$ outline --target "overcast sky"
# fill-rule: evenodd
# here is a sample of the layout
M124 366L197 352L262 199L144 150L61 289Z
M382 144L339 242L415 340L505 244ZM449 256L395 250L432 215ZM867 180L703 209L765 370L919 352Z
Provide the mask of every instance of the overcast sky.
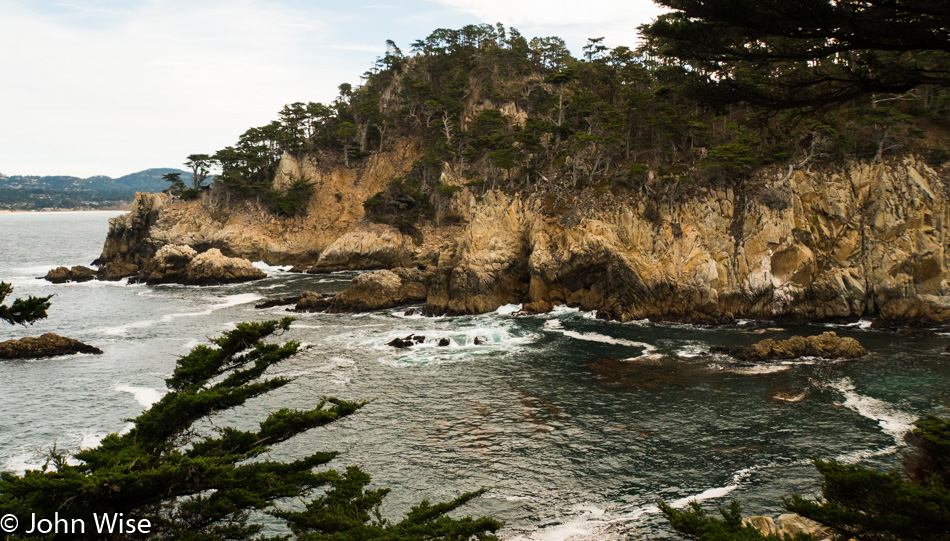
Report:
M406 1L372 0L313 1L297 0L0 0L0 173L87 176L101 174L115 177L153 167L180 167L188 153L211 153L234 142L247 128L269 123L284 104L300 101L332 101L341 82L359 85L359 78L385 50L385 40L392 39L408 54L410 43L437 28L458 28L467 24L500 22L517 28L527 37L556 35L565 39L576 57L588 37L604 37L607 45L636 45L636 27L653 19L660 11L650 0L435 0Z

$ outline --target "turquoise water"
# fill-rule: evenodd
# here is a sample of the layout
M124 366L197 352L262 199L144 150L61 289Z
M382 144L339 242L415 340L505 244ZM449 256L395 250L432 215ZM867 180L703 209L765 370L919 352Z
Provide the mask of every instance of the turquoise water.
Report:
M404 309L354 315L301 314L288 336L314 346L279 367L279 373L298 376L294 383L222 418L238 424L252 424L277 407L307 407L324 395L375 400L356 415L278 446L272 454L286 459L321 448L343 451L333 466L360 465L374 476L374 483L394 488L384 512L396 517L423 498L444 499L484 486L491 491L465 509L466 514L491 514L506 521L505 537L517 539L675 538L652 506L659 498L680 503L693 496L712 506L739 497L747 514L779 514L781 496L794 492L813 493L819 488L809 458L835 458L886 467L897 466L902 435L919 414L945 412L950 379L949 336L876 331L860 325L787 327L753 322L722 328L597 321L589 314L563 308L545 316L519 317L511 306L490 314L455 318L404 317ZM124 430L128 421L160 395L177 356L240 321L282 317L283 307L255 311L256 300L307 290L342 291L354 273L299 275L261 264L269 278L249 284L206 288L94 282L56 285L35 278L56 265L89 264L100 252L111 213L52 213L48 214L0 214L0 279L14 283L16 296L55 294L48 319L29 327L0 326L0 340L52 331L102 347L104 355L0 363L0 467L16 471L37 465L50 445L73 449L94 444L107 432ZM859 339L873 353L855 362L804 360L786 364L748 365L702 354L710 348L830 330ZM453 340L450 347L423 346L403 351L384 346L392 338L413 333ZM473 345L476 335L489 339L486 345Z

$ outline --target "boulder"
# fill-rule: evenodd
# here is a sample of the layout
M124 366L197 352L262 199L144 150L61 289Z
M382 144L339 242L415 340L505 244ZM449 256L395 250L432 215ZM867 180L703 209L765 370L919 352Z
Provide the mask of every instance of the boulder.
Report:
M44 278L50 282L58 284L70 282L84 282L92 280L96 277L96 271L88 267L78 265L71 268L63 266L50 270Z
M293 310L297 312L319 312L326 311L329 307L329 303L332 297L326 297L319 293L312 291L304 291L299 297Z
M775 522L771 517L765 516L754 516L750 517L744 517L742 520L743 525L753 527L763 535L768 536L777 536L779 529Z
M428 276L426 272L415 268L400 268L392 270L381 270L370 273L362 274L354 278L348 288L333 298L331 311L342 312L356 312L378 310L422 301L426 300Z
M856 339L848 337L838 337L836 333L829 331L816 336L803 337L799 336L794 336L786 340L765 339L751 346L713 347L710 352L726 354L740 360L750 362L757 362L795 358L809 356L828 359L841 358L851 359L861 357L869 353Z
M28 337L16 340L11 340L0 342L0 359L18 359L51 357L78 353L99 354L104 353L101 349L78 341L51 333L46 333L38 337Z
M474 339L474 345L481 345L487 343L488 341L487 337L481 336L476 336Z
M216 247L195 256L186 266L186 284L193 285L214 285L252 281L266 277L265 273L253 266L251 262L245 259L225 257Z
M782 539L783 535L794 536L800 533L814 536L817 540L831 539L833 531L819 523L801 516L793 513L779 515L778 522L781 526L778 532L778 537Z
M396 338L391 341L387 343L387 345L400 349L408 348L415 344L413 341L399 338Z
M440 338L437 345L440 347L445 347L450 345L452 341L448 338Z
M139 280L151 285L166 283L178 283L188 285L216 285L249 281L263 278L267 275L255 267L246 259L225 257L216 247L199 254L191 247L184 245L165 245L158 250L153 258L148 261L139 276Z

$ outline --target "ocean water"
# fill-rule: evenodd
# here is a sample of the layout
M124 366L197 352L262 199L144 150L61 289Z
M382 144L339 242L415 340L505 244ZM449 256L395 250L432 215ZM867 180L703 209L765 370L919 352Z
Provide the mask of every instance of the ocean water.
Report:
M360 464L379 485L393 488L383 512L395 519L422 499L443 500L485 486L490 492L463 509L465 514L488 514L506 521L505 538L531 540L676 539L654 505L660 499L682 506L692 497L711 507L739 498L746 514L780 514L782 495L818 492L818 478L809 459L829 458L890 468L898 466L904 434L922 413L946 413L950 380L949 336L878 331L861 322L850 325L780 326L770 322L744 322L728 327L600 322L592 314L564 308L542 316L517 316L513 305L480 316L431 318L404 315L405 308L353 315L301 314L286 337L313 346L278 367L275 373L297 377L292 384L222 416L221 421L247 427L278 407L309 407L324 396L373 401L354 416L283 443L271 452L275 458L290 458L319 449L342 451L332 467ZM0 468L15 471L38 466L49 446L73 450L94 445L107 433L125 430L129 420L158 399L179 355L240 322L287 316L283 307L255 311L257 300L309 290L340 292L355 273L302 275L259 263L269 276L258 282L220 287L150 286L102 282L54 285L37 278L58 265L89 264L100 252L111 212L73 212L41 214L0 214L0 279L14 284L14 296L54 294L48 318L30 327L0 326L0 340L52 331L99 346L106 354L0 362ZM862 360L834 361L812 359L757 365L704 355L712 345L733 345L827 330L859 339L872 353ZM426 335L427 343L408 350L391 349L386 342L412 333ZM452 340L447 348L433 344L442 337Z

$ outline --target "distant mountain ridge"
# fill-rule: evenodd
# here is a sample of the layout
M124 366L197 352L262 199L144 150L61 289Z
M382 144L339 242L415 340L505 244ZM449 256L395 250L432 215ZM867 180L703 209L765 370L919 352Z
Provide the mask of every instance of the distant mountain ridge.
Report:
M190 172L172 168L152 168L115 178L100 175L84 178L66 176L0 175L0 209L18 210L69 209L98 208L125 208L132 201L136 192L160 192L168 187L168 183L161 178L164 174L177 172L181 173L183 178L188 178Z

